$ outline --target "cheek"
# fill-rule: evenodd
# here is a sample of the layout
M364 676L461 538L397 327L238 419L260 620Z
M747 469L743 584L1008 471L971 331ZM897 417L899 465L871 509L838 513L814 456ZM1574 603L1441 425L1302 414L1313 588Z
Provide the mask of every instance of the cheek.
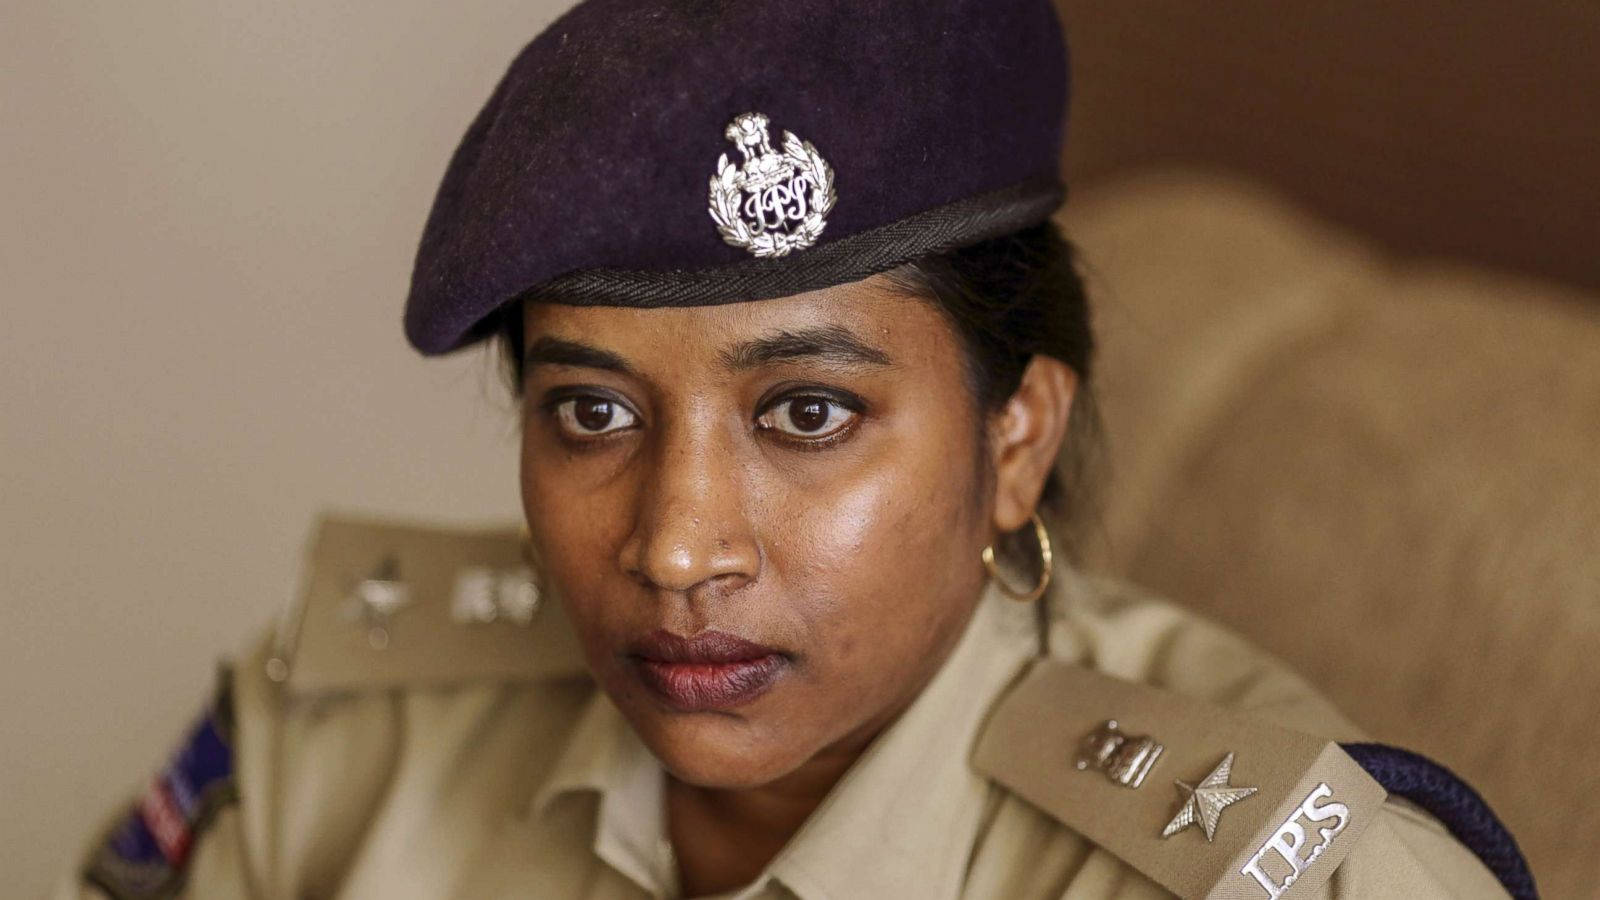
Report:
M524 517L534 544L539 549L542 563L547 567L558 564L565 555L558 544L552 544L552 539L570 534L570 529L564 527L573 517L565 513L569 499L562 490L560 480L547 477L544 466L537 460L529 446L529 439L525 437L523 442L520 477L521 497ZM581 528L583 524L581 520L573 523Z
M521 464L521 494L524 517L544 575L570 602L584 602L606 595L602 583L615 558L619 505L616 485L601 489L571 477L571 467L565 460L534 456L524 441ZM574 624L581 625L594 619L587 609L575 610ZM548 454L550 450L543 448L538 452Z
M824 655L819 661L835 671L881 669L893 672L913 671L907 660L931 651L944 635L948 624L964 615L981 569L976 544L981 542L980 516L972 509L974 467L963 462L972 446L921 439L888 443L879 457L841 468L834 477L789 497L779 506L791 514L771 540L777 566L786 582L813 587L792 593L808 605L799 611L819 639L814 643ZM847 682L839 686L854 691L857 685Z

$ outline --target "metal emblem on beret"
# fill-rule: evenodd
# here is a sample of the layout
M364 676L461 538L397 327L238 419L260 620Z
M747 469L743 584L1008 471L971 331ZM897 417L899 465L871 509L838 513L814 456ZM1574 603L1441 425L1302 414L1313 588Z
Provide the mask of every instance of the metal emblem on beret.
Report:
M784 130L782 152L770 146L767 115L751 112L738 115L726 128L725 135L745 157L742 165L734 165L725 152L719 157L717 171L709 180L709 213L725 243L746 249L756 257L781 257L813 245L826 226L826 216L837 201L833 171L809 141L804 141Z
M1117 720L1108 720L1082 738L1075 767L1082 772L1092 765L1104 772L1107 778L1116 784L1135 789L1141 786L1146 776L1164 751L1164 746L1148 736L1135 736L1122 733Z
M1185 798L1179 811L1163 830L1162 837L1169 837L1192 825L1199 824L1209 841L1213 840L1222 810L1256 792L1256 787L1234 787L1229 784L1234 755L1231 751L1197 786L1180 781L1175 782L1180 795Z

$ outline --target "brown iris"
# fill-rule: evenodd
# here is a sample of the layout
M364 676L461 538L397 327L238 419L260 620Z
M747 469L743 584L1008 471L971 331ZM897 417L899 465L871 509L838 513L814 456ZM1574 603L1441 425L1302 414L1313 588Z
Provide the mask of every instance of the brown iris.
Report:
M581 398L575 401L573 415L580 426L587 430L598 431L605 429L611 422L614 416L614 406L611 401L599 398Z
M790 401L788 413L791 421L800 431L815 432L827 424L829 417L829 402L814 398L803 398Z

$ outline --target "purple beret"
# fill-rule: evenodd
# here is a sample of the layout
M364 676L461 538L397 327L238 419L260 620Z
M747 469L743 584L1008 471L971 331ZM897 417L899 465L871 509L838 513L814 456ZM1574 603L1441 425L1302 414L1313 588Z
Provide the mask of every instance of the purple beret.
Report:
M1051 2L1039 0L585 0L549 27L519 54L470 126L450 162L421 237L405 314L406 335L425 354L443 354L484 336L496 311L512 300L635 306L718 304L783 296L863 278L924 255L1000 235L1047 219L1062 200L1059 165L1068 95L1067 55Z

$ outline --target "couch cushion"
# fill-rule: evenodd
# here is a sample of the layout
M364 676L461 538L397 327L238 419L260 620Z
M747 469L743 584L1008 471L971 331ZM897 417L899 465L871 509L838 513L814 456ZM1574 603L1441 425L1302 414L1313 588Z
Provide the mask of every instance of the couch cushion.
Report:
M1168 171L1086 191L1068 206L1066 229L1081 248L1103 344L1099 376L1110 468L1104 508L1085 551L1088 563L1157 589L1246 633L1296 665L1374 736L1437 757L1477 785L1518 835L1547 894L1576 897L1600 880L1600 857L1587 851L1600 824L1600 805L1590 802L1600 774L1600 420L1600 303L1553 286L1463 266L1393 260L1251 185L1216 176Z

